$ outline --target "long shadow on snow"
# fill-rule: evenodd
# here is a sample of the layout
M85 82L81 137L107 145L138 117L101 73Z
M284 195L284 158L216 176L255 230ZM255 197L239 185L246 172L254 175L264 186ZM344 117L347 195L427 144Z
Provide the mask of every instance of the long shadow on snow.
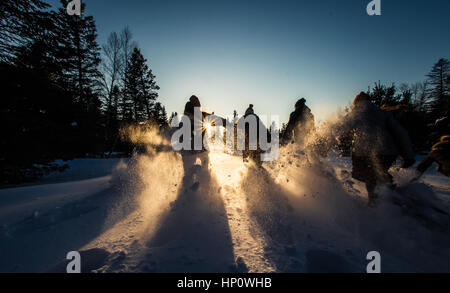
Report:
M265 247L265 257L269 259L276 268L278 272L302 272L323 273L338 272L338 273L355 271L355 268L344 259L337 254L331 251L312 248L306 252L297 250L297 237L296 233L298 226L296 212L287 199L293 196L273 180L269 173L263 168L250 167L246 176L242 182L242 188L245 193L249 215L261 230L264 234L266 246ZM301 264L299 259L306 259L306 268Z
M156 232L147 242L148 252L146 257L141 262L137 270L143 272L149 271L154 272L234 272L238 270L235 263L232 242L224 204L220 195L218 182L208 169L209 161L208 152L195 155L183 155L183 164L185 172L181 188L175 202L171 203L171 210L161 222ZM195 165L196 158L200 158L202 165Z

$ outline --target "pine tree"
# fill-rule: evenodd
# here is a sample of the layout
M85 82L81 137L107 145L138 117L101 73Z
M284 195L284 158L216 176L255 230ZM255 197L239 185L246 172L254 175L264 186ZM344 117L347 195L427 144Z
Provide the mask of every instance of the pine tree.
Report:
M162 105L160 114L159 119L160 126L166 126L168 125L168 121L167 112L164 105L163 107Z
M17 49L32 41L36 37L37 32L42 26L42 21L46 19L46 14L43 10L49 7L49 5L39 0L2 0L0 3L0 62L9 62L15 57Z
M125 77L125 85L122 106L124 113L125 119L140 122L146 121L152 117L152 109L154 105L154 102L158 96L157 90L159 90L159 86L156 85L155 78L151 70L146 63L148 62L143 56L139 49L135 48L132 53Z
M149 118L152 120L159 126L161 127L163 126L167 126L168 122L167 115L167 113L164 106L159 102L156 102L154 105L151 117Z
M65 0L61 0L62 7L57 10L53 15L57 31L59 42L57 50L59 61L64 70L63 80L67 85L75 94L76 100L80 105L84 111L89 112L92 110L96 111L99 104L97 94L99 87L99 82L100 74L98 68L100 61L100 48L97 42L97 30L93 17L84 15L85 7L83 2L81 16L71 16L67 14L66 8L69 1Z
M390 85L392 86L387 86L383 85L379 80L372 89L369 87L368 93L374 103L379 106L393 106L398 105L401 101L401 96L397 95L396 92L397 90L395 84Z
M433 67L429 74L427 76L428 80L429 88L428 94L431 101L429 109L433 116L433 118L440 118L439 116L449 111L449 107L450 85L449 81L450 77L450 63L448 59L441 58Z
M81 16L67 14L66 8L69 0L61 0L61 7L55 11L52 11L51 15L55 26L55 33L57 37L57 45L55 51L55 55L59 68L63 68L61 74L56 77L56 82L65 88L71 95L76 106L72 110L75 114L78 130L82 135L79 140L77 148L81 154L103 152L105 144L105 126L104 117L101 112L100 89L100 75L99 71L100 55L100 48L97 42L97 31L94 18L86 14L86 7L83 2Z

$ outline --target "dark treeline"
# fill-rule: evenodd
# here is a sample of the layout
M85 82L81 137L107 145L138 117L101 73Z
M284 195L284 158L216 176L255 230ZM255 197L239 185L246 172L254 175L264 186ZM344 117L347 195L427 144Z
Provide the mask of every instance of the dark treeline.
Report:
M440 136L449 134L450 87L450 64L449 60L442 58L433 66L423 82L419 82L412 84L402 84L399 86L392 84L388 86L377 82L373 87L369 87L368 92L372 99L372 101L383 109L392 112L397 120L407 129L416 151L424 151L439 140Z
M379 81L368 87L367 94L371 97L371 101L382 109L391 112L396 119L407 131L411 139L414 150L418 153L428 153L432 145L438 142L441 136L450 134L450 122L449 118L450 104L450 61L441 57L432 67L424 81L411 84L404 83L397 86L394 82L388 85L383 84ZM343 152L345 156L349 156L352 142L352 136L340 138L341 145L339 147ZM350 111L350 107L345 107L341 115L347 115ZM283 124L280 132L282 136L286 130L286 124Z
M450 134L450 122L449 118L450 102L450 61L442 57L437 63L432 66L430 71L425 77L424 81L411 84L402 84L398 86L394 83L388 85L383 84L379 81L368 87L367 93L371 98L372 102L384 110L390 111L408 132L416 152L427 152L433 144L439 141L441 136ZM340 147L346 155L350 155L351 137L340 139L342 143ZM283 122L280 132L281 137L284 137L287 125ZM347 115L350 111L350 107L346 107L341 115Z
M86 14L84 4L82 16L69 16L66 11L68 1L61 0L60 8L51 11L49 5L39 0L1 0L0 5L0 79L2 84L0 110L0 127L3 137L0 144L0 183L15 183L31 180L56 167L50 163L56 159L71 159L76 157L103 156L115 152L130 152L133 147L119 136L121 127L131 124L141 125L150 124L162 127L167 125L166 109L157 101L159 88L155 81L155 76L134 40L128 26L118 33L112 33L102 47L97 42L97 31L94 18Z

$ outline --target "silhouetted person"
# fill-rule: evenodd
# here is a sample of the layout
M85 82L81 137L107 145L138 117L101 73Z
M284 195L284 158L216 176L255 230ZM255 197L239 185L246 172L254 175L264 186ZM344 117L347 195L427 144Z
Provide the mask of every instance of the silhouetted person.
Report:
M205 146L203 140L206 130L204 126L205 118L211 114L201 111L201 104L198 96L192 95L187 103L186 102L184 113L190 119L191 127L190 139L191 139L191 150L184 150L181 152L183 160L183 165L186 174L192 168L198 159L200 159L202 168L208 168L209 160L209 156ZM202 142L202 146L200 150L195 150L194 145L194 136L196 132L201 134ZM194 118L195 108L199 108L201 113L200 121L197 121L198 126L195 125L195 121L196 117ZM199 129L195 129L196 126ZM190 178L185 178L185 180ZM187 182L184 183L188 184Z
M344 123L340 125L340 131L344 133L353 132L352 155L352 177L358 180L365 182L369 197L369 205L372 206L376 204L377 195L375 191L376 186L380 184L386 184L391 188L395 188L392 177L388 171L399 155L404 159L403 168L408 168L414 164L414 156L411 143L408 134L404 129L393 117L391 113L382 110L370 101L370 97L362 91L355 99L353 105L353 109L345 119Z
M254 110L253 109L254 105L252 104L250 104L245 113L245 116L252 114L254 114Z
M183 162L185 171L189 170L196 163L197 159L200 159L202 168L208 168L209 160L209 156L207 147L206 143L204 139L206 134L206 130L205 123L211 123L211 126L215 126L214 121L208 122L207 117L213 115L213 114L201 111L201 106L202 108L199 98L193 94L185 106L184 115L190 118L191 128L190 136L191 142L191 150L183 150L181 153L183 158ZM196 133L201 133L201 149L196 151L195 147L195 141L194 137ZM214 117L224 126L226 126L226 119L216 116ZM199 109L201 114L200 117L195 117L195 110L197 107ZM200 121L195 121L196 118Z
M314 117L309 107L306 106L306 100L303 98L296 102L294 111L290 115L289 121L286 128L283 140L286 142L289 142L293 140L298 144L303 145L305 138L315 129L314 122Z
M440 141L432 147L432 149L428 156L418 165L416 169L419 173L421 175L435 162L439 165L437 170L441 173L446 176L450 176L450 135L446 135L441 137Z
M192 95L189 99L185 106L184 115L187 115L193 122L194 116L194 110L197 106L197 108L201 108L201 104L198 97L194 95ZM202 112L203 115L206 116L206 113Z
M255 117L257 127L252 131L256 131L255 135L251 135L250 130L250 122L248 123L246 122L244 127L245 143L245 147L242 153L244 162L248 162L250 160L260 166L262 162L261 159L261 155L263 151L260 144L260 130L262 131L261 133L267 133L269 139L270 135L267 129L261 121L259 117L254 113L253 104L250 104L246 111L244 116L240 120L244 120L249 121L251 116ZM256 149L251 149L252 142L256 144ZM240 125L239 121L236 124Z

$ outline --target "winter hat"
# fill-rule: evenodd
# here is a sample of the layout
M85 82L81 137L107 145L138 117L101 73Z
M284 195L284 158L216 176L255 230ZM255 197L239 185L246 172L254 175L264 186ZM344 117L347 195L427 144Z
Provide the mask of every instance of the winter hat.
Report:
M370 101L370 99L371 99L369 95L364 92L360 92L360 94L358 94L355 98L353 102L353 106L355 106L359 103L365 101Z
M245 114L245 116L252 114L254 114L253 105L254 104L249 104L249 106L246 111Z
M304 98L299 99L296 103L295 106L296 110L297 109L305 105L306 101L306 99Z
M189 100L194 107L201 107L201 104L197 96L193 95L192 95Z

